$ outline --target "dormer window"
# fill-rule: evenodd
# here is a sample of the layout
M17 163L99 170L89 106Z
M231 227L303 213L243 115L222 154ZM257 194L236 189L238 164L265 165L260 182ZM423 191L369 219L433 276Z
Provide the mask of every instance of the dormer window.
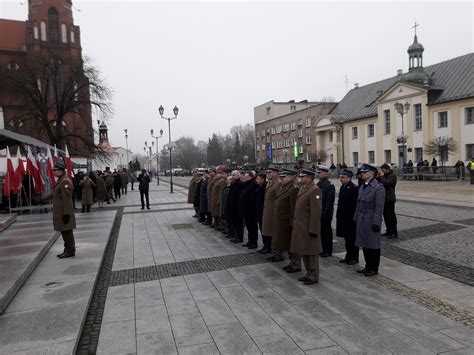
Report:
M59 15L57 10L53 7L51 7L48 11L48 21L49 41L52 42L59 42Z
M63 43L67 43L67 29L66 24L63 23L61 26L61 42Z

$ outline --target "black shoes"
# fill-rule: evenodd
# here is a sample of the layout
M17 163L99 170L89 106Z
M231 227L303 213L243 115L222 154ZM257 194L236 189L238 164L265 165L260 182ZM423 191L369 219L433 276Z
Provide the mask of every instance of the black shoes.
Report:
M349 261L345 259L342 259L338 261L341 263L346 263Z
M74 257L75 255L75 249L65 249L65 250L62 254L58 255L58 258L62 259L65 258Z
M284 258L280 255L279 254L275 254L275 255L267 257L266 260L273 262L279 262L284 260Z
M289 267L285 270L288 273L292 273L301 272L301 268L298 268L291 266Z
M398 235L394 234L390 235L386 238L390 239L394 239L398 238Z
M248 242L244 244L243 243L242 247L249 247L250 245L250 243Z
M257 249L258 247L258 245L256 244L250 244L248 247L248 249Z
M148 205L147 208L147 210L150 210L151 209Z
M310 285L318 283L318 280L313 280L309 279L303 282L305 283L302 284L306 285Z
M244 240L239 238L235 238L230 241L233 243L242 243L243 241Z
M358 260L349 260L345 262L347 263L345 264L349 265L353 265L358 264Z
M355 272L359 273L363 273L361 274L368 272L369 270L365 268L361 268L363 269L359 269Z
M369 270L370 271L365 272L364 275L364 276L371 277L369 276L374 276L378 274L378 272Z
M264 247L258 251L257 252L263 255L271 253L271 249L267 248L268 247Z
M333 255L330 253L324 252L319 255L322 257L329 257Z

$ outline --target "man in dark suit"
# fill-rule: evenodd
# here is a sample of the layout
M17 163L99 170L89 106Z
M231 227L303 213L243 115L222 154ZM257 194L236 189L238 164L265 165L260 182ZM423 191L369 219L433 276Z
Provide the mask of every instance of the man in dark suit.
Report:
M149 195L149 184L151 180L150 177L145 169L142 169L142 171L139 175L138 177L139 187L141 202L142 208L141 206L142 211L145 207L145 203L144 198L146 199L146 208L150 210Z
M322 194L322 203L321 226L321 239L323 251L320 257L327 257L332 256L333 246L333 234L331 225L334 211L335 193L335 186L328 180L329 170L328 166L319 165L317 168L317 172L319 180L317 184Z

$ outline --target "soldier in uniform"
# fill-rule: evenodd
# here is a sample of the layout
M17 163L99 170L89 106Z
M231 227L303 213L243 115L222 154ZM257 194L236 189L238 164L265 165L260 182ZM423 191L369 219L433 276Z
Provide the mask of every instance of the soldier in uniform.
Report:
M200 205L199 209L200 213L200 219L201 223L205 225L209 225L211 224L209 220L210 219L210 215L208 212L208 197L207 192L208 194L209 173L207 169L204 174L202 182L200 186Z
M356 225L353 219L357 203L358 193L358 187L352 182L353 172L344 168L340 174L341 188L340 186L338 204L336 215L336 236L340 237L345 239L346 256L339 261L342 263L346 263L349 265L353 265L359 262L359 248L355 246L356 232Z
M294 208L299 189L295 185L295 179L297 172L294 170L286 169L282 169L279 175L281 180L281 184L276 194L274 210L274 215L272 245L272 250L274 255L273 260L276 261L283 261L283 252L288 251L289 255L290 263L282 269L289 273L292 273L301 271L301 259L300 257L289 252L290 248Z
M215 220L213 223L212 212L213 194L213 185L216 178L216 174L217 172L216 168L212 167L210 167L209 169L208 167L209 180L208 178L207 193L208 207L207 220L206 225L208 225L212 228L216 227L215 226Z
M187 203L195 205L194 204L194 199L196 191L197 169L192 169L192 177L189 183L188 189L187 202ZM196 218L198 216L198 212L196 209L196 207L194 207L195 210L195 215L192 217Z
M229 235L234 239L230 239L232 243L243 243L243 217L241 214L240 201L240 197L242 189L241 176L240 172L237 169L232 172L232 182L229 189L228 198L228 214L229 218L227 222L229 223Z
M272 247L273 223L274 205L276 197L276 193L280 187L279 174L281 170L279 166L274 165L270 165L267 171L267 183L266 188L263 208L262 223L262 237L263 249L259 252L264 254L272 251ZM273 255L266 258L268 259L266 260L273 261Z
M196 212L197 217L199 222L203 222L203 218L201 217L200 210L200 201L201 185L203 181L204 171L197 171L196 176L196 185L193 203L193 206Z
M247 230L248 239L247 243L241 245L250 249L256 249L258 246L258 226L256 208L256 192L257 186L255 180L253 171L245 171L242 182L242 190L241 190L239 206L241 211L240 213L244 220L245 225Z
M386 233L382 234L382 236L386 236L390 239L398 238L397 219L395 211L395 207L396 199L395 189L397 182L397 177L389 165L385 163L381 165L377 179L385 188L385 198L384 211L383 218L385 223L386 229Z
M89 175L84 175L84 176L80 182L79 185L82 191L82 198L81 196L82 204L81 213L88 212L89 214L91 206L94 202L93 201L93 189L96 185Z
M301 182L301 186L297 196L293 218L290 252L303 258L306 275L298 278L298 281L302 281L305 285L309 285L319 282L319 255L322 251L321 238L321 222L322 204L321 191L314 183L314 179L315 171L307 169L302 169L300 173Z
M217 229L221 228L220 221L221 215L220 206L221 198L221 194L222 190L226 183L226 178L224 174L224 167L218 166L216 170L216 175L213 182L212 189L211 213L214 220L213 228L217 230Z
M385 188L375 178L377 172L377 168L368 164L363 164L360 169L360 173L364 183L359 189L357 205L354 217L356 224L356 245L362 247L366 264L364 268L357 270L358 273L362 273L366 276L373 276L377 274L380 262L381 249L380 251L381 226L385 199Z
M66 258L75 256L75 243L73 231L76 227L76 223L72 198L73 188L73 183L70 181L65 173L65 165L59 161L54 167L54 175L58 180L52 194L53 202L53 222L54 230L61 232L64 243L64 252L58 255L58 258Z
M320 164L317 168L317 172L319 179L317 185L322 193L322 204L321 227L321 238L323 251L320 257L328 257L332 255L333 247L333 236L331 224L334 211L335 193L335 186L328 180L329 168Z

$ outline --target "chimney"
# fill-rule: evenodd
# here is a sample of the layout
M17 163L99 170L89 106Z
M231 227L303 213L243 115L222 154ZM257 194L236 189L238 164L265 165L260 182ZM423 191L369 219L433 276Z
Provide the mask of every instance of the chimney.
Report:
M397 75L399 76L403 75L403 70L402 69L398 69L397 71Z
M359 83L355 83L354 85L354 89L360 88L359 87Z
M379 90L381 89L377 90L377 96L381 96L383 94L383 90Z

